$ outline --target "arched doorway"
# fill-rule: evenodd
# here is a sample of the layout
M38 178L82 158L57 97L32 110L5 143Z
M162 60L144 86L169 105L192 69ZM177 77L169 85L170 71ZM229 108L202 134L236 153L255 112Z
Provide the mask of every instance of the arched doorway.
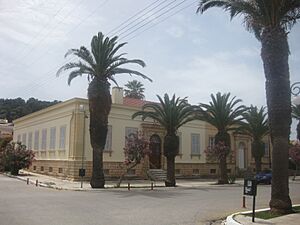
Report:
M238 154L237 158L238 156L237 162L238 160L238 167L241 169L245 169L245 144L244 142L240 142L238 148Z
M150 142L149 146L150 150L151 154L150 152L149 159L150 169L160 169L161 167L161 140L159 136L155 134L150 137Z

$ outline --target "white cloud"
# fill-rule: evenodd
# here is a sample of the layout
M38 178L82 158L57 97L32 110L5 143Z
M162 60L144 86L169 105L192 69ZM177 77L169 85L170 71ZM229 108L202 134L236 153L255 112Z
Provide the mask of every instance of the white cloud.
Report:
M181 27L177 26L173 26L169 28L165 31L172 37L175 38L180 38L184 35L184 31Z

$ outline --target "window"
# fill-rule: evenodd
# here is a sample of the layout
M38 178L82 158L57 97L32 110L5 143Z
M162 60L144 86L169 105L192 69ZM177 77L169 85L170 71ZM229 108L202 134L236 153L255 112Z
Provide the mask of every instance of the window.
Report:
M210 169L210 174L216 174L216 169Z
M191 134L191 154L194 155L200 155L200 134Z
M110 125L109 124L108 129L107 135L106 142L105 146L104 151L111 151L112 149L112 126Z
M43 171L44 171L44 167L42 165L40 170Z
M26 138L27 136L25 132L23 135L22 133L22 143L23 145L27 145L26 142Z
M34 133L34 150L39 150L39 132L37 129Z
M21 142L21 135L18 135L17 138L17 142Z
M209 138L209 147L214 147L215 143L215 137L211 136Z
M193 174L198 175L196 174L200 174L200 170L198 169L193 169Z
M125 130L125 136L127 137L131 134L136 134L138 132L138 128L128 127L126 127Z
M42 132L42 139L41 148L42 150L46 150L47 146L47 129L43 129Z
M53 150L54 148L55 150L56 144L56 127L52 127L51 129L50 127L50 142L49 149Z
M59 168L58 171L58 173L63 173L63 168Z
M270 156L270 146L268 141L264 143L265 145L265 155L263 156L268 157Z
M179 133L177 134L179 138L179 154L182 154L182 133L181 132L177 132Z
M49 172L53 172L53 167L49 167Z
M28 149L32 150L32 137L33 135L31 131L28 135L28 147L27 145Z
M60 134L59 145L59 149L65 149L66 137L66 125L62 126L60 128Z

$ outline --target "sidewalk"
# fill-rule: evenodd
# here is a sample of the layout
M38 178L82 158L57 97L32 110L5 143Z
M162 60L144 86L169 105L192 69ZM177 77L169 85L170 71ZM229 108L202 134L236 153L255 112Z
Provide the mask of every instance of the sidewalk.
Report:
M273 219L265 220L257 218L255 218L255 222L253 224L252 219L252 217L250 216L246 216L239 214L233 217L235 218L233 218L237 223L230 223L237 225L237 224L250 225L260 224L269 225L299 225L300 223L300 213L294 213L296 214L291 214L274 218ZM227 225L230 225L228 222Z
M83 187L81 188L81 181L73 181L61 179L45 175L30 172L21 170L18 176L11 176L13 177L26 182L29 178L29 184L34 185L38 184L38 186L43 187L52 188L60 190L88 191L99 191L99 189L92 189L88 181L83 181ZM152 183L153 183L153 188L161 187L160 188L166 187L163 181L155 182L148 180L128 180L124 179L121 185L121 188L128 188L128 184L130 184L130 188L141 188L150 189ZM190 187L209 186L214 185L216 181L211 179L177 179L177 187ZM107 180L104 188L115 188L118 181L116 180ZM243 182L242 180L237 180L235 184L230 184L230 186L242 186Z

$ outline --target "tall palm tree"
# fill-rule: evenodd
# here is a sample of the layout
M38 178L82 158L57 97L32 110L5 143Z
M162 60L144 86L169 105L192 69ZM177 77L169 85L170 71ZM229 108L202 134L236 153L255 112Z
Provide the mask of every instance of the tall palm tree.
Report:
M164 140L164 154L167 159L167 179L165 183L167 187L172 186L172 187L176 186L175 173L175 158L179 151L179 137L177 136L177 132L180 127L190 121L194 120L195 107L189 104L188 103L186 98L176 98L174 94L170 100L168 94L164 94L164 99L157 95L159 100L160 104L156 103L148 103L143 106L142 111L137 112L133 114L132 118L134 119L138 116L142 116L142 120L145 120L146 118L150 118L157 122L165 129L166 133Z
M266 92L269 124L271 140L273 145L272 160L272 173L273 171L270 207L272 212L287 213L292 211L292 204L289 196L288 177L288 157L289 139L291 120L291 108L290 87L289 68L288 59L289 55L288 34L297 21L300 17L300 0L200 0L200 4L197 11L202 13L208 9L214 7L219 7L230 13L231 18L241 15L243 16L245 25L247 30L254 33L256 37L261 43L261 56L263 63L266 82Z
M231 148L230 136L228 132L231 131L236 130L240 124L242 119L241 115L245 111L245 107L242 105L237 105L242 101L234 97L230 99L230 93L222 94L218 92L215 96L211 93L211 101L207 104L200 103L200 112L198 118L199 119L208 123L215 127L217 129L217 133L215 136L215 144L219 144L220 142L224 143L227 147ZM225 153L220 159L220 176L218 182L220 184L224 184L228 183L226 155Z
M300 105L292 105L292 117L297 120L298 120L297 129L297 138L300 142Z
M69 74L68 83L70 86L71 81L78 76L87 75L89 84L88 89L88 94L90 117L90 139L93 150L93 164L92 177L90 183L92 188L104 188L105 183L103 171L103 151L106 141L108 121L108 117L112 104L110 92L110 85L109 80L117 84L114 76L123 73L136 75L151 81L151 79L137 71L121 67L126 64L136 64L144 68L145 64L142 60L136 59L130 60L124 57L125 53L117 54L118 50L123 47L126 43L117 44L117 36L110 38L106 37L100 32L92 38L91 45L91 52L86 47L82 46L78 49L71 49L66 53L65 57L72 55L76 56L79 60L74 62L70 62L61 67L57 72L57 76L62 72L66 70L72 70Z
M144 89L145 91L144 85L140 82L136 80L132 80L134 81L128 81L128 83L124 85L129 89L125 89L125 96L128 97L138 99L144 99Z
M250 136L252 139L251 149L252 155L253 156L255 160L255 164L256 172L257 173L261 171L261 158L264 156L265 152L265 145L262 139L269 133L269 128L267 118L267 114L264 107L258 108L251 105L247 110L247 111L243 113L243 117L246 123L242 123L241 127L240 128L242 132L243 133Z

